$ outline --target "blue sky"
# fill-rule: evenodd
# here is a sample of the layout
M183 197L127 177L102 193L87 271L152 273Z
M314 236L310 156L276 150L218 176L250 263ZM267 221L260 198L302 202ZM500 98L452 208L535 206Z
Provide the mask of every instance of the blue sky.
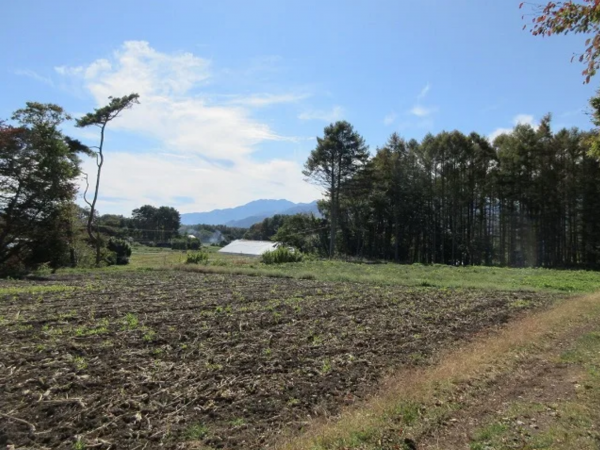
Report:
M21 0L4 4L0 25L0 98L0 117L7 118L28 100L58 103L76 116L105 103L108 96L139 92L141 103L111 125L106 146L107 159L101 187L100 212L127 213L145 203L176 206L182 213L234 206L259 198L286 198L293 201L310 201L320 196L319 190L302 180L301 167L327 123L340 119L349 120L374 151L395 131L407 138L422 138L426 133L457 129L492 136L520 122L535 124L546 112L553 112L555 127L591 127L584 110L597 85L583 85L580 63L570 63L571 55L583 48L583 36L537 38L524 31L518 0L348 0L160 1L156 0L87 2L64 0L57 2ZM94 145L94 130L79 130L67 125L64 131ZM83 166L90 172L93 168L89 159Z

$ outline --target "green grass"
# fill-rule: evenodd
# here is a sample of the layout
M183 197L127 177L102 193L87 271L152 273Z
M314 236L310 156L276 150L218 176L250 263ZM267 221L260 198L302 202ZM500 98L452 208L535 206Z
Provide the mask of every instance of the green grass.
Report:
M205 425L201 424L193 424L186 428L183 435L185 440L189 441L193 441L200 440L207 436L209 429Z
M60 292L69 292L73 291L77 288L73 286L61 285L50 285L46 286L42 285L20 285L20 282L15 282L11 286L0 287L0 296L10 295L33 294L53 293Z
M233 273L315 279L325 281L370 283L384 285L396 285L449 288L477 288L486 289L547 291L568 293L591 292L600 289L600 273L591 271L553 270L528 268L520 269L475 266L457 267L441 265L403 265L390 263L370 265L338 261L318 260L276 265L264 265L253 259L243 259L238 257L229 259L224 255L210 255L208 267L199 270L208 272Z
M236 427L243 426L247 423L246 422L243 418L237 418L229 422L230 425Z
M516 401L509 405L503 419L496 418L476 431L471 444L471 450L502 449L512 448L507 443L520 441L520 448L529 449L597 449L600 441L600 431L597 426L600 420L600 332L596 331L582 335L572 347L561 355L560 362L570 364L578 373L575 397L549 406L543 403ZM545 415L552 408L552 418L540 430L533 432L527 429L528 418Z
M148 251L134 251L128 266L111 266L100 270L109 271L182 269L206 273L235 274L313 279L324 281L368 283L382 285L399 285L425 287L456 288L473 288L503 290L526 290L571 293L580 293L593 292L600 289L600 272L580 270L561 270L530 268L509 268L474 266L457 267L442 265L366 264L354 263L337 260L307 260L296 263L269 265L261 263L259 258L220 254L217 247L205 247L209 256L207 264L200 267L184 267L186 253L167 249ZM85 273L99 269L62 269L61 273Z
M502 442L501 439L507 430L507 426L504 424L495 422L487 425L476 432L474 439L470 446L470 450L483 450L499 448Z
M136 315L135 315L131 313L127 313L123 320L123 328L126 329L132 330L137 328L139 324L139 320Z

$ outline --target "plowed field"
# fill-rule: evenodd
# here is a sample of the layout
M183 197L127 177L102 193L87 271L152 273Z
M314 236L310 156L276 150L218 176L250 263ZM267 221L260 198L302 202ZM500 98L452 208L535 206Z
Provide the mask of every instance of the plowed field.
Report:
M124 272L65 277L48 281L0 282L0 445L12 444L19 448L84 449L203 448L258 449L273 443L283 431L303 429L309 417L333 414L373 392L382 376L397 366L425 363L436 352L491 326L505 322L526 309L542 306L552 298L545 293L389 287L361 284L176 272Z

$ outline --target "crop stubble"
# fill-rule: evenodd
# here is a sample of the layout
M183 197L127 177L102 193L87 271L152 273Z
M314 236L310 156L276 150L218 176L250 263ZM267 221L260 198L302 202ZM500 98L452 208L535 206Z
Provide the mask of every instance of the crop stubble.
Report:
M541 306L552 299L544 293L394 287L288 279L167 272L131 272L30 282L26 286L68 285L75 289L13 293L0 296L0 441L31 448L72 448L78 439L87 448L186 448L210 448L257 449L274 442L283 430L300 430L310 417L336 414L343 405L352 404L374 391L383 374L397 366L425 363L437 351L488 327L504 322L524 309Z

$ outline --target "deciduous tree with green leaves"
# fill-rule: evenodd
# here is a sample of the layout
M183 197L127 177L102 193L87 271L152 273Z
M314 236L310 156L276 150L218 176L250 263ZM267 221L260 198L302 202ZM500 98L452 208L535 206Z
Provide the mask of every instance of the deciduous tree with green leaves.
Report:
M28 102L25 108L17 110L11 117L19 126L10 126L0 122L0 268L5 269L14 262L26 269L34 268L37 263L48 262L55 268L63 264L65 254L68 262L68 243L64 233L64 210L73 200L77 189L75 179L80 174L78 153L89 153L88 149L79 142L64 135L59 128L62 123L70 118L59 105Z
M361 135L356 132L351 124L346 121L339 121L326 127L322 138L317 137L317 146L311 153L305 164L304 174L309 180L325 189L330 203L330 232L329 257L334 256L338 214L339 210L340 195L345 183L355 175L366 163L369 157L368 147Z
M180 213L173 207L162 206L157 208L151 205L145 205L132 211L132 220L134 228L140 230L139 236L142 240L157 241L165 242L178 235L178 231L181 225Z
M90 208L87 224L87 232L91 242L95 244L96 250L96 264L99 265L101 258L101 239L98 231L95 236L93 232L93 227L95 208L97 202L102 168L104 163L104 153L105 131L108 123L117 117L123 110L131 108L135 104L139 103L139 95L134 93L121 97L109 97L109 101L108 105L94 110L94 112L88 113L76 121L76 126L82 128L90 126L97 126L100 130L100 140L99 145L90 147L94 152L96 158L97 172L96 181L93 199L90 203L87 198L87 187L84 196L84 200Z

